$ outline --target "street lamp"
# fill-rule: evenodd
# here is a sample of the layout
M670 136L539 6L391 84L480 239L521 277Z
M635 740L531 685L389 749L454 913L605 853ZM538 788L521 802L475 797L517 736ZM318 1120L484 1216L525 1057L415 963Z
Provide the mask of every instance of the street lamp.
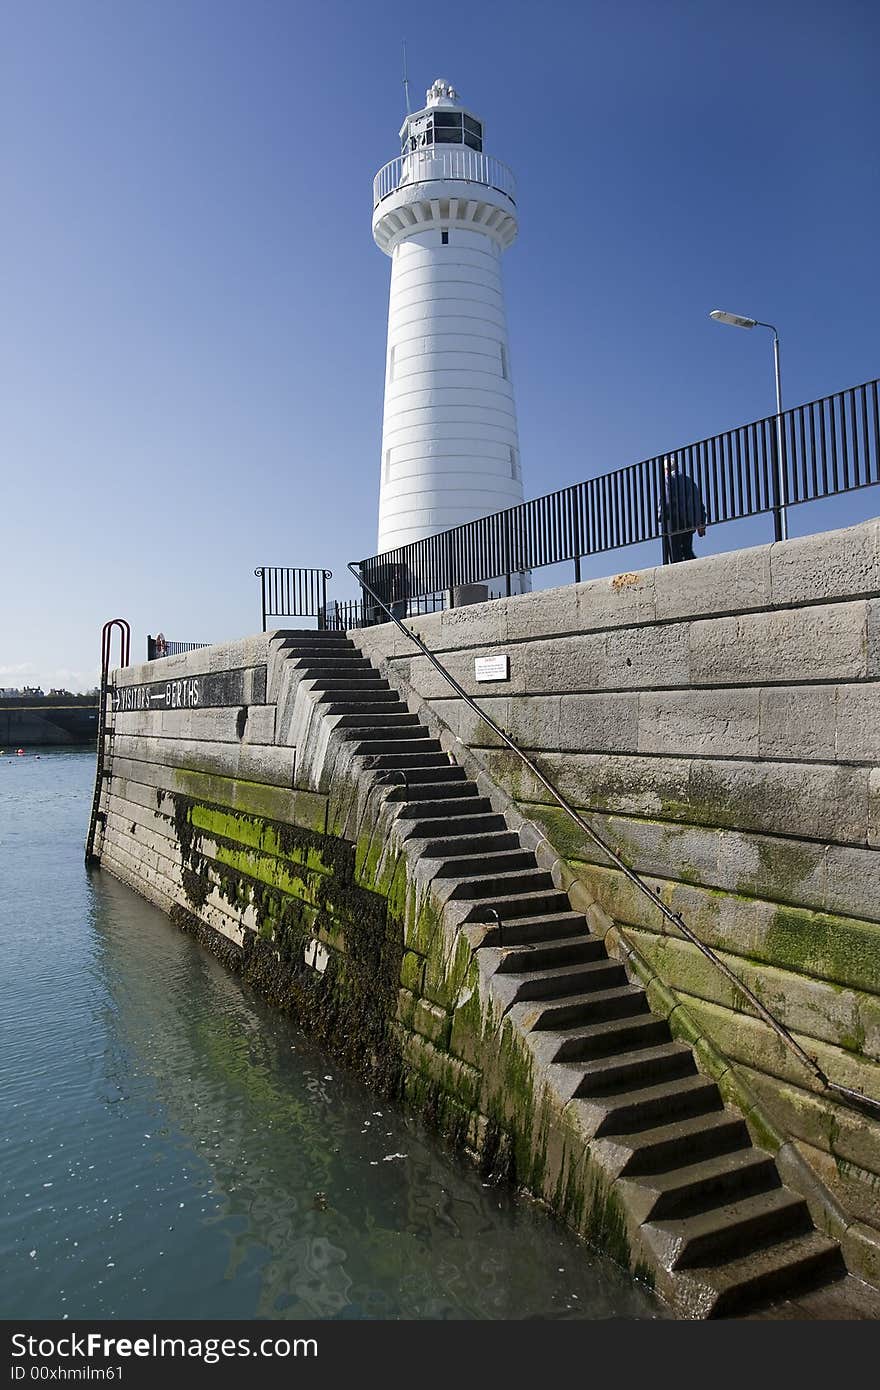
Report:
M748 329L758 326L768 327L773 333L774 364L776 395L776 428L777 450L778 506L774 508L775 534L777 540L786 540L788 536L786 510L784 505L785 493L785 475L784 471L780 355L779 339L777 329L771 324L717 309L710 312L709 317L720 323Z

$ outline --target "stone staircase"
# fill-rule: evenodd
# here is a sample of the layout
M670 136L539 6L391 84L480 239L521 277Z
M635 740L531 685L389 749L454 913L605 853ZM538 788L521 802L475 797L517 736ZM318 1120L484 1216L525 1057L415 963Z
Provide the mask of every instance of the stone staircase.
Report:
M504 820L345 634L311 632L280 634L274 645L294 684L302 684L349 749L360 782L387 784L386 799L400 804L395 824L407 851L436 885L448 880L447 907L455 907L461 925L484 923L479 947L498 962L492 980L564 1103L575 1108L591 1149L614 1176L632 1226L638 1226L641 1247L652 1254L658 1291L684 1316L740 1315L772 1300L843 1278L846 1273L837 1243L814 1229L805 1200L783 1186L773 1157L753 1146L743 1117L724 1105L715 1082L699 1072L690 1045L673 1039L665 1021L651 1014L645 992L606 951L606 947Z

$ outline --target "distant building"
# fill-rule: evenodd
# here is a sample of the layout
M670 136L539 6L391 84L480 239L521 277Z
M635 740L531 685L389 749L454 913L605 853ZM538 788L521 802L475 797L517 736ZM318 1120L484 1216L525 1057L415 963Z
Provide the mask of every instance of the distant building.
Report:
M26 686L22 688L0 688L0 698L17 698L24 697L45 698L45 693L42 688L37 687Z

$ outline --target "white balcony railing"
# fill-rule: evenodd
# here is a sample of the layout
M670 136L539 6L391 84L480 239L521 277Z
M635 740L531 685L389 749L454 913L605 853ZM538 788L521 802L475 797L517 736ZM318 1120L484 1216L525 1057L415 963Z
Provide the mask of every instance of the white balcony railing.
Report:
M476 183L497 190L515 204L515 184L512 172L506 165L496 158L468 148L434 148L409 153L392 160L378 172L373 181L373 204L374 208L385 198L400 188L420 183L442 180L453 180Z

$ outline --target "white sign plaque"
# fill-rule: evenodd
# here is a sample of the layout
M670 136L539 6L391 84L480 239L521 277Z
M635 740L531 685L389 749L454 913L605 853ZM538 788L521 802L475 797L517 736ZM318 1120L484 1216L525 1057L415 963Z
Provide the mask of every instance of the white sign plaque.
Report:
M504 681L509 679L509 656L505 654L491 656L479 657L474 657L474 672L476 681Z

